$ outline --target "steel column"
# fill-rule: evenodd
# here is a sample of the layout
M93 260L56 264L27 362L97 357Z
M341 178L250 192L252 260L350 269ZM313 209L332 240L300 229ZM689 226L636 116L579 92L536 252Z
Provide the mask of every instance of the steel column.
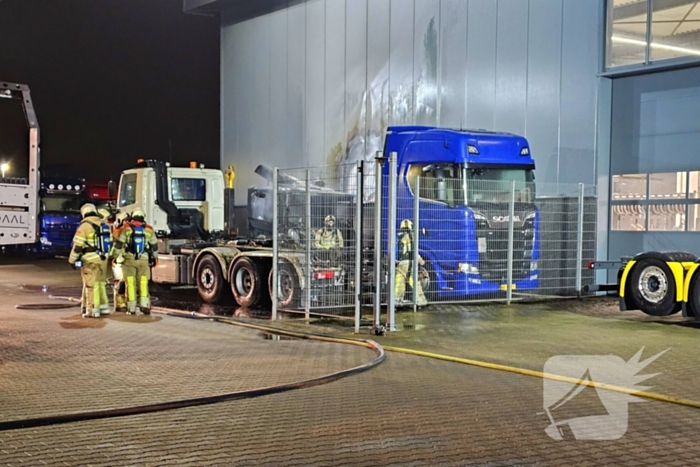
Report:
M396 265L396 248L397 196L397 152L391 152L389 159L389 179L388 216L387 237L389 278L388 276L388 293L387 330L391 332L396 330L395 315L395 293L396 279L395 275Z
M273 171L273 188L272 192L273 202L273 230L272 234L273 254L272 267L271 271L272 275L272 316L271 318L273 321L277 319L278 295L278 279L277 275L278 269L278 258L279 254L278 247L278 182L279 167L275 167Z
M375 162L375 174L374 219L374 284L375 292L373 326L378 329L381 325L380 318L381 318L382 290L382 282L381 278L382 270L381 266L382 260L382 205L383 201L382 194L382 185L383 181L382 174L382 156L381 152L377 152Z
M584 184L579 182L578 210L577 231L577 243L576 266L576 283L575 288L577 295L581 296L582 284L582 272L583 250L583 236L584 214L584 199L585 201L584 192Z
M515 180L511 180L511 192L509 208L508 233L507 269L507 285L506 296L507 304L510 304L512 299L513 277L514 244L514 218L515 214L514 210L515 196Z
M358 334L360 329L361 311L362 257L362 213L363 189L364 161L358 161L357 167L355 223L355 326L354 330Z

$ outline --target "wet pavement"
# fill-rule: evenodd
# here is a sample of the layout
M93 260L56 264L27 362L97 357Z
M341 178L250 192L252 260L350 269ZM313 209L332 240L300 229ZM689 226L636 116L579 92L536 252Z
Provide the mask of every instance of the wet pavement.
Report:
M544 432L551 423L543 408L543 381L537 378L391 352L386 361L373 370L326 385L269 396L152 414L0 432L0 465L539 465L604 464L627 465L698 465L700 452L694 440L700 426L700 409L653 401L629 405L628 428L620 439L597 441L574 440L570 431L558 442ZM49 295L79 295L78 276L61 262L42 262L29 265L0 265L0 422L41 415L132 406L221 393L283 383L333 372L372 360L371 351L350 346L293 339L205 320L194 320L154 314L150 316L116 314L97 320L80 318L78 310L16 310L18 303L56 303ZM401 331L374 338L383 345L410 348L542 371L548 359L558 355L613 355L627 361L644 346L643 359L671 348L641 373L661 373L644 383L656 392L700 401L700 374L695 368L695 357L700 349L700 329L677 316L659 320L636 313L620 313L614 300L596 299L507 306L444 305L416 313L408 311L396 315ZM234 317L291 330L370 339L368 327L358 337L346 323L289 316L271 324L264 312L199 304L194 290L154 290L159 306ZM589 387L574 402L558 408L557 420L608 414L597 392Z

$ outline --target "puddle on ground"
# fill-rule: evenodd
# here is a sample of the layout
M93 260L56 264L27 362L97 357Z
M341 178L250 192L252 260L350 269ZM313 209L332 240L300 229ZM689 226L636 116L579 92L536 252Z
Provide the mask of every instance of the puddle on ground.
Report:
M103 320L113 320L119 322L123 322L139 324L144 324L157 322L162 320L162 316L146 315L141 314L133 315L127 315L124 313L114 313L98 319Z
M98 329L102 328L106 326L106 321L102 319L88 318L83 318L81 314L77 314L67 317L62 317L60 322L60 326L64 329Z
M23 292L34 293L46 293L59 296L75 296L80 297L82 290L80 286L61 286L41 285L23 284L19 287Z

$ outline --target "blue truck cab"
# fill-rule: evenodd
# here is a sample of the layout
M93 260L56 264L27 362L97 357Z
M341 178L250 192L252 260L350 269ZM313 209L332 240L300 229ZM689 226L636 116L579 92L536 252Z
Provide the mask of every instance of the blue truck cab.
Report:
M40 232L39 242L35 246L35 250L43 254L65 255L69 254L74 234L81 221L80 208L86 202L85 195L85 183L84 179L61 177L54 177L50 178L42 178L39 191L40 199L39 224Z
M419 253L425 261L429 279L423 279L423 286L429 300L442 300L498 292L507 289L508 247L511 192L515 181L514 228L512 286L515 290L532 290L538 287L539 231L539 214L535 204L534 163L527 140L523 137L507 133L446 129L424 126L394 126L387 129L383 156L388 158L393 151L397 154L397 234L402 219L414 220L415 179L420 176L419 221L413 230L419 237ZM383 222L387 226L388 182L382 188ZM384 163L384 180L388 180L390 164ZM383 242L386 248L386 230Z

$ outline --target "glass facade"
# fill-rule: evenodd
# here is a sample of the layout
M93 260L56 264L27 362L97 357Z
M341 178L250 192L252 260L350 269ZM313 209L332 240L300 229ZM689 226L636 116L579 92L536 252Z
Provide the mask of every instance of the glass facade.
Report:
M646 174L625 174L612 176L611 217L611 231L700 231L700 201L698 193L700 189L700 171L681 171Z
M680 0L607 0L607 37L606 68L613 68L634 65L647 65L651 63L672 59L696 57L700 61L700 1Z

